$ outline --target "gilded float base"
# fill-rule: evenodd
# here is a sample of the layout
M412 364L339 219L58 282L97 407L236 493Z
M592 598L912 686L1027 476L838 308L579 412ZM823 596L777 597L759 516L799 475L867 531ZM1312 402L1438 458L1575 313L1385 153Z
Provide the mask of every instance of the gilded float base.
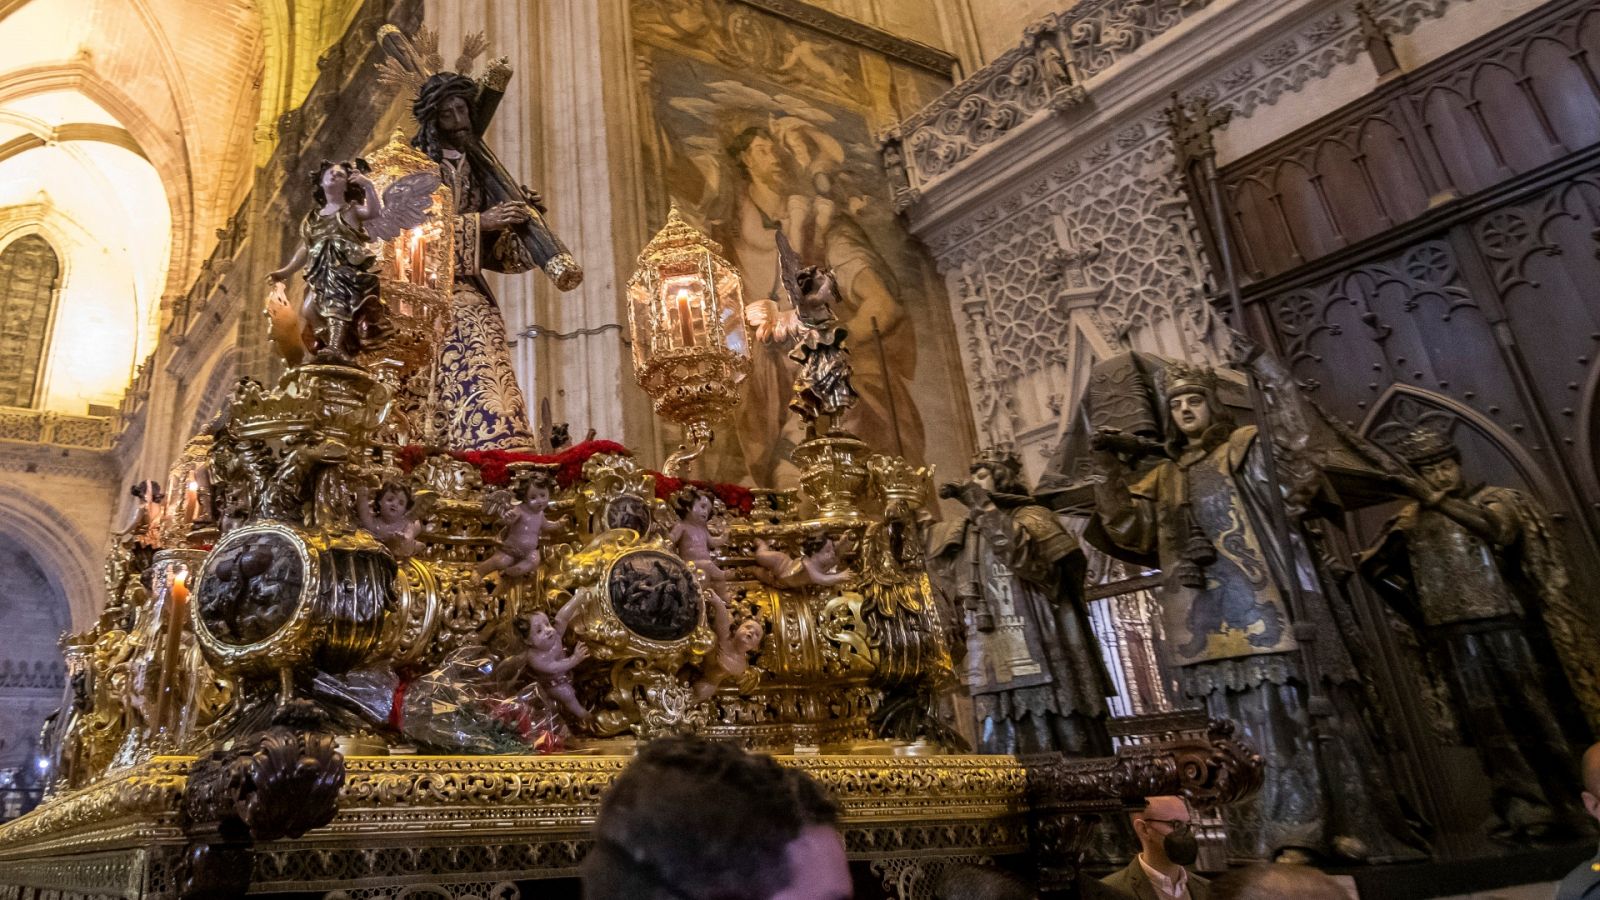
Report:
M588 834L604 791L630 760L626 755L566 755L535 757L350 756L338 813L331 824L297 839L258 845L252 855L251 893L362 891L422 884L438 886L446 896L495 896L492 885L573 876L588 847ZM853 859L868 862L891 896L909 896L894 885L929 877L948 861L1014 856L1028 851L1024 767L1008 756L939 756L912 758L855 755L777 758L819 779L841 803L846 844ZM0 827L0 900L50 892L62 897L176 898L185 842L179 823L180 802L193 757L159 757L75 792L54 798L29 815Z

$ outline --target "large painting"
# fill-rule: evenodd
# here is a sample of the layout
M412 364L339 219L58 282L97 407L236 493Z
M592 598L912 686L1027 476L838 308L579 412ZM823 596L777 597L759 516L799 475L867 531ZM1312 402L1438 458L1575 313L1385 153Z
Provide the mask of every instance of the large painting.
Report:
M770 299L787 308L780 285L775 237L780 226L807 265L831 265L842 289L840 317L849 331L856 386L862 398L844 426L877 449L936 464L945 473L964 470L971 432L960 363L943 284L894 214L887 180L878 160L875 135L949 88L949 79L853 41L813 29L739 0L639 0L633 5L635 42L642 87L651 221L661 222L671 203L715 238L744 277L747 302ZM788 455L803 435L802 423L788 408L794 369L785 343L758 343L735 422L723 424L705 466L707 476L791 488L797 477Z

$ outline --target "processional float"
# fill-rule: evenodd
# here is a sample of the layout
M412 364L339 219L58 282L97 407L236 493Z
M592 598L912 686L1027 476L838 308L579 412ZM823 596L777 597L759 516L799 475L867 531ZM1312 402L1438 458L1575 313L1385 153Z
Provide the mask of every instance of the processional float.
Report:
M1170 735L1095 761L962 754L936 710L953 689L951 624L923 569L931 473L837 427L850 402L848 353L830 321L827 271L788 269L809 438L795 450L799 490L754 489L684 480L716 421L734 409L750 349L740 277L712 242L674 211L641 255L627 294L636 374L662 416L684 428L686 445L655 473L620 445L598 440L539 454L440 447L436 419L439 341L451 311L455 203L434 162L397 137L331 182L380 199L364 221L329 201L341 235L306 247L318 317L274 329L289 366L272 388L246 378L173 467L160 524L120 538L108 559L105 610L93 628L65 639L72 697L48 729L53 786L38 810L0 828L0 896L236 896L251 892L372 890L427 882L450 896L487 896L518 880L571 876L601 796L639 740L685 731L738 742L811 772L842 801L847 848L887 883L909 884L950 859L1011 858L1062 878L1093 821L1151 794L1181 793L1208 805L1250 792L1261 762L1217 723L1203 740ZM570 254L551 276L562 288L576 284ZM565 251L551 234L545 269Z

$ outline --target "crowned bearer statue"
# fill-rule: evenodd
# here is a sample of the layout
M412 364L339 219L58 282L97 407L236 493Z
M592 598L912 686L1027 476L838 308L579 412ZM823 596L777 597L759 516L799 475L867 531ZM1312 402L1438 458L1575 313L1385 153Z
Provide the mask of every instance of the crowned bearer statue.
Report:
M974 459L967 482L942 486L941 496L957 499L968 508L966 517L940 523L933 536L931 569L944 591L958 606L965 629L965 684L975 706L978 750L989 753L1030 753L1057 751L1076 756L1107 756L1113 752L1106 728L1107 696L1115 693L1089 622L1083 594L1085 558L1076 538L1064 528L1056 514L1035 501L1024 482L1019 459L1012 452L987 451Z
M1220 718L1232 719L1267 763L1263 790L1227 811L1229 857L1289 861L1336 858L1376 862L1420 857L1419 842L1401 810L1363 715L1365 700L1356 665L1363 655L1342 598L1316 563L1302 519L1320 489L1321 475L1306 449L1307 420L1286 370L1240 338L1240 364L1252 367L1262 386L1274 432L1285 439L1275 454L1253 425L1237 426L1218 397L1218 376L1210 369L1163 360L1153 397L1138 400L1165 411L1164 443L1103 428L1095 434L1097 524L1112 545L1158 562L1164 579L1165 654L1185 698ZM1288 514L1277 518L1271 488L1280 484ZM1319 694L1316 717L1307 701ZM1311 653L1302 653L1301 639L1309 639Z
M1428 428L1406 434L1395 450L1420 477L1410 483L1414 497L1387 526L1375 546L1362 557L1362 571L1419 632L1438 673L1451 688L1464 737L1478 751L1492 787L1493 836L1519 843L1568 836L1587 820L1572 787L1580 783L1577 755L1592 739L1591 724L1600 718L1600 648L1588 619L1572 599L1564 557L1547 514L1530 496L1509 488L1469 484L1462 476L1460 451L1446 435Z
M541 267L561 291L573 289L582 281L582 269L544 221L542 198L513 178L482 138L502 98L512 72L504 57L491 61L481 78L469 76L472 61L484 48L481 34L469 38L455 71L443 71L435 35L423 31L414 42L388 25L378 35L391 60L384 69L388 81L416 88L412 111L419 126L411 144L439 164L441 178L451 188L456 207L450 219L455 249L454 293L450 318L438 361L437 433L455 450L531 449L533 442L526 405L511 365L504 320L483 273L487 272L514 274Z

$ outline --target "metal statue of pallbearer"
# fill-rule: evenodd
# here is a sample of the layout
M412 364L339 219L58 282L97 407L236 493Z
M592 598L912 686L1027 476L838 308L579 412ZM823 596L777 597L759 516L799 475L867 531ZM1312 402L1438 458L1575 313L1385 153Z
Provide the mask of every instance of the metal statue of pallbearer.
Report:
M1163 650L1186 699L1238 724L1248 742L1268 760L1265 784L1258 796L1228 811L1229 856L1247 859L1339 858L1376 862L1421 858L1420 841L1407 821L1365 718L1369 704L1361 685L1359 663L1369 655L1346 612L1348 601L1324 566L1303 521L1325 503L1324 476L1303 441L1310 413L1299 405L1294 384L1278 362L1237 337L1239 365L1254 373L1263 397L1264 418L1285 441L1274 447L1267 428L1236 424L1220 398L1216 371L1163 359L1151 380L1129 379L1126 390L1148 392L1150 407L1167 410L1159 442L1102 426L1095 436L1097 530L1117 549L1143 555L1161 568L1166 640Z
M1423 637L1430 659L1451 690L1464 737L1477 750L1490 783L1494 816L1489 832L1495 839L1519 843L1558 840L1592 828L1571 786L1580 782L1577 759L1600 720L1600 646L1593 623L1572 594L1563 551L1549 516L1532 497L1514 489L1470 483L1463 476L1460 450L1445 433L1425 428L1410 431L1393 446L1402 464L1393 472L1414 495L1360 560L1362 572Z
M510 362L504 322L483 274L488 271L516 274L539 266L561 291L573 290L582 282L583 269L544 220L542 198L515 179L482 139L512 74L505 58L491 60L481 78L470 77L473 60L486 49L481 34L468 37L455 71L445 70L434 33L423 30L411 39L388 24L379 30L379 41L389 57L382 70L383 80L415 91L411 109L419 127L411 144L439 164L442 179L451 186L456 205L450 220L455 240L455 280L448 331L440 349L437 432L456 450L533 449L536 445L525 402Z

